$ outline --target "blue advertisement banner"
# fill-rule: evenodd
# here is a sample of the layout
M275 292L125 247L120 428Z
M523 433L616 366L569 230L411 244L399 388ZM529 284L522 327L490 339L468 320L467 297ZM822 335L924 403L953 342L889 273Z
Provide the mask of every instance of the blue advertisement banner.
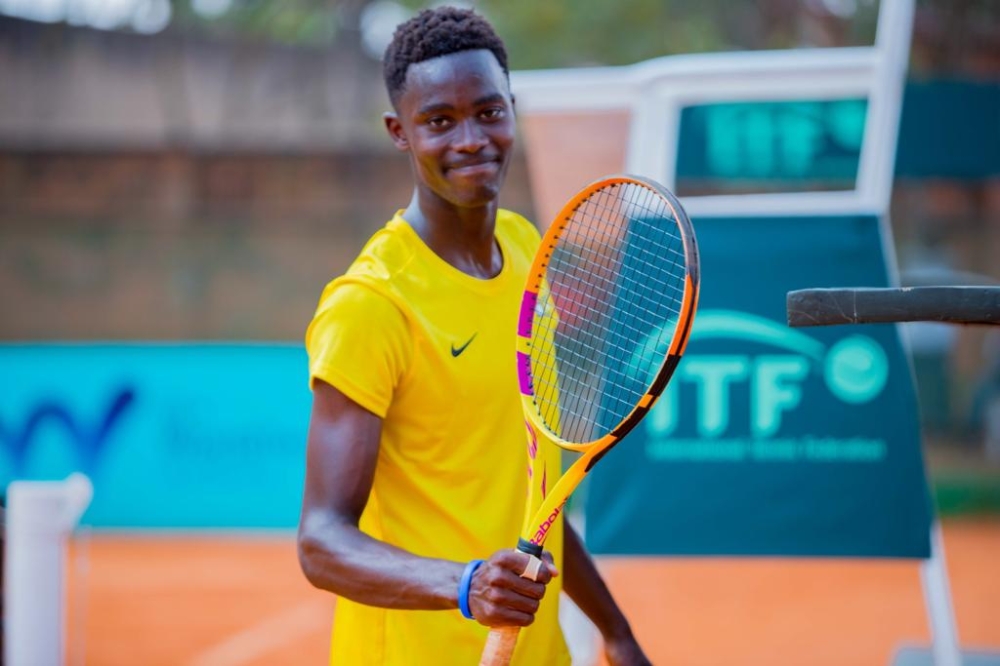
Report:
M0 479L5 487L13 479L62 479L75 470L87 474L94 484L94 498L82 522L97 527L130 528L199 528L203 527L292 528L297 524L304 476L305 444L310 405L305 351L299 346L215 344L172 345L160 344L12 344L0 346Z
M877 217L828 218L704 219L695 221L702 259L702 293L691 341L676 374L651 414L593 470L586 496L587 542L596 554L840 556L927 558L931 515L911 371L895 325L791 329L786 325L785 297L788 290L811 287L888 286Z

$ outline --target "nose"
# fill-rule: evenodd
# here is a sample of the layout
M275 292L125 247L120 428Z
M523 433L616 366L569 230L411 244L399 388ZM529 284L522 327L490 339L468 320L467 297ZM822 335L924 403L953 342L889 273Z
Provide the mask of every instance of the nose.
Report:
M488 144L489 140L482 128L473 119L469 119L459 124L455 137L454 150L462 152L474 153L480 151Z

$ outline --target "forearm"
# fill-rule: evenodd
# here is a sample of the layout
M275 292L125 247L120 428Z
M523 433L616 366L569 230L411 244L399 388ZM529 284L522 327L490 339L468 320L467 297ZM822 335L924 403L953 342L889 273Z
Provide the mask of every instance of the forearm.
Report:
M445 610L458 608L459 583L467 595L468 607L462 610L486 626L526 626L532 622L547 583L556 572L546 569L538 580L526 580L519 575L527 565L527 555L505 548L494 553L477 569L467 569L467 563L422 557L364 534L358 526L372 490L381 437L381 418L352 402L331 385L318 381L315 386L315 396L307 447L306 481L298 537L298 556L303 573L312 585L365 605L404 610Z
M307 579L316 587L363 604L394 609L423 610L443 610L457 608L458 585L465 563L421 557L366 535L352 524L332 522L324 517L305 518L300 529L298 543L299 560Z
M565 526L564 549L564 590L583 612L598 628L605 640L619 640L633 637L629 623L617 605L580 538L567 521Z

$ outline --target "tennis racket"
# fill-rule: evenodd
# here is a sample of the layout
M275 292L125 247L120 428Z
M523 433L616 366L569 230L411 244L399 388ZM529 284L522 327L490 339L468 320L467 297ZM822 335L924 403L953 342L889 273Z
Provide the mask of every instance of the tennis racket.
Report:
M571 493L595 464L648 413L676 368L689 336L699 294L699 261L694 229L677 199L663 187L648 179L632 176L610 176L589 185L568 202L545 233L531 269L521 305L517 336L517 367L528 436L529 486L527 509L517 549L539 559L547 535ZM508 665L516 644L519 627L491 628L480 666ZM554 445L581 454L554 485L550 484L560 470L545 470L537 455L539 446Z

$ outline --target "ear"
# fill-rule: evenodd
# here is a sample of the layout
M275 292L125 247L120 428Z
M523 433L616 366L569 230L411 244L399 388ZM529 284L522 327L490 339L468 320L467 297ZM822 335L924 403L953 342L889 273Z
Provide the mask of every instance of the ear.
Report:
M409 147L409 142L404 129L396 113L388 112L383 115L384 124L391 139L398 150L403 151L408 151Z

